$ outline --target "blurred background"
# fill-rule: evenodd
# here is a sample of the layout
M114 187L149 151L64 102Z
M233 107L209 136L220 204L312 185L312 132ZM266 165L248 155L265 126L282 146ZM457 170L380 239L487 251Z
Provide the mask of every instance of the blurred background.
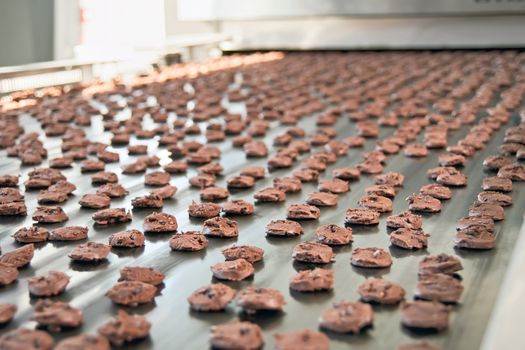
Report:
M432 49L525 48L525 0L253 0L249 1L237 0L1 0L0 8L0 93L49 84L49 78L54 84L99 78L105 79L118 75L147 73L156 67L175 62L198 60L238 51L267 50ZM39 78L26 79L27 74L40 74Z

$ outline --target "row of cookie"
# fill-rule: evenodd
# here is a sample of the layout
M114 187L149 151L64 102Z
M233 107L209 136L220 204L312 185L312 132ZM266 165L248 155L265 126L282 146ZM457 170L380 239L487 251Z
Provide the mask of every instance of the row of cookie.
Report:
M497 176L490 176L483 179L482 187L483 191L478 194L476 200L469 209L468 216L461 218L457 225L457 232L454 241L456 246L461 248L476 249L492 249L496 246L495 222L503 220L505 216L503 208L512 205L512 197L504 192L508 192L512 191L512 181L525 181L525 166L520 164L515 163L505 164L508 158L500 158L492 156L485 159L484 164L490 171L498 170ZM524 131L523 125L508 129Z

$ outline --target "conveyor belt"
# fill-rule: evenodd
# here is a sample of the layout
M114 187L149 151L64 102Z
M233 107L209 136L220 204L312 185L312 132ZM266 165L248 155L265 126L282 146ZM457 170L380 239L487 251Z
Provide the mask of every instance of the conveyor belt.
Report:
M335 289L327 293L299 294L288 291L288 280L300 269L307 265L292 262L292 248L301 241L314 240L315 228L320 224L333 223L343 225L346 208L355 206L365 187L372 183L372 176L363 176L359 182L352 183L352 191L340 197L337 207L321 209L321 220L302 222L305 234L297 239L271 239L265 237L264 227L271 219L284 218L288 204L304 202L308 193L316 189L313 183L304 184L301 193L289 194L285 203L256 205L254 216L237 218L240 234L238 239L211 239L206 251L191 253L171 252L168 244L169 234L147 235L146 248L133 250L114 250L107 263L93 266L71 263L67 255L75 244L51 243L39 245L31 265L21 270L19 282L0 289L0 300L15 303L19 309L14 321L1 330L0 334L19 326L34 326L30 319L35 300L29 297L26 278L53 270L64 271L72 277L66 292L55 299L67 301L83 310L85 322L81 328L56 335L57 339L83 332L94 333L98 327L116 314L117 307L103 294L118 280L120 267L133 264L158 268L166 274L164 285L154 303L131 310L144 315L152 322L151 337L128 347L134 349L203 349L208 347L208 330L211 325L233 320L240 310L230 305L225 313L197 313L190 310L186 299L191 292L211 281L210 265L224 260L220 250L234 243L255 245L265 249L265 262L257 266L254 278L230 285L239 289L248 285L277 288L284 294L287 303L282 314L264 314L249 317L264 329L266 348L273 349L273 332L305 328L318 329L318 316L334 302L343 299L358 300L357 287L366 277L381 276L401 284L407 291L407 300L412 299L417 279L417 263L426 254L446 253L459 255L465 268L460 273L465 288L460 304L453 309L449 329L437 334L414 333L402 327L397 306L388 307L374 306L375 318L374 328L357 335L330 334L332 349L388 349L421 337L447 349L478 349L480 344L523 221L525 195L523 183L515 183L512 195L515 204L505 210L506 219L497 225L497 246L495 250L478 252L454 250L452 242L457 219L467 214L468 208L478 193L484 173L481 162L487 156L496 153L496 147L503 141L504 127L495 133L487 147L468 160L462 171L469 177L468 187L453 190L453 199L445 201L440 214L425 217L424 230L432 235L426 251L406 251L390 247L385 226L386 215L382 215L380 225L369 228L353 228L354 240L352 246L336 248L336 262L329 267L336 272ZM106 243L110 233L132 228L141 230L143 219L151 210L133 210L133 220L130 224L97 229L91 219L92 210L81 209L78 204L79 194L94 192L87 174L81 174L78 164L62 173L77 186L77 195L69 199L63 206L70 218L66 225L88 225L90 239ZM399 171L406 176L405 185L394 201L394 214L407 209L405 198L428 182L426 170L437 165L438 151L430 151L425 159L409 159L400 154L388 157L385 171ZM171 183L180 188L174 200L166 200L163 211L176 215L181 230L199 230L203 221L188 218L186 208L193 199L198 201L199 191L189 188L187 177L196 174L193 168L187 175L173 176ZM395 260L391 268L375 270L355 268L350 265L351 248L380 246L390 251ZM242 151L231 147L229 140L218 144L223 153L221 163L224 167L224 175L218 179L217 185L225 187L225 179L247 165L265 165L266 159L247 161ZM143 185L143 175L120 175L120 164L108 164L105 170L118 172L120 181L131 193L125 198L112 201L112 207L131 207L130 199L149 192ZM31 214L24 218L0 218L0 244L4 252L16 247L10 235L18 228L32 224ZM271 173L253 189L234 192L231 197L252 201L254 191L272 185L272 178L288 174L290 170L280 170ZM353 149L328 168L324 176L329 177L334 167L356 165L360 160L359 151ZM5 151L0 151L0 174L18 174L19 160L5 157ZM109 141L109 134L102 132L101 116L94 118L88 134L92 141ZM337 121L338 138L356 134L354 125L345 116ZM50 159L60 154L60 140L43 137ZM21 116L21 123L28 131L40 131L38 124L28 116ZM285 128L274 122L264 140L268 143ZM315 130L314 115L301 120L299 125L309 133ZM29 215L35 210L37 192L25 193ZM166 164L169 157L165 149L156 152L156 141L150 139L150 154L156 153ZM466 133L468 125L450 135L448 144L453 144ZM125 148L117 148L123 164L130 163ZM392 133L392 128L381 127L380 138ZM376 139L366 141L365 150L373 149ZM516 125L520 119L515 114L507 126ZM23 181L31 167L22 167ZM242 109L242 103L228 106L233 109ZM197 136L197 141L205 142L204 136ZM301 166L298 160L293 168Z

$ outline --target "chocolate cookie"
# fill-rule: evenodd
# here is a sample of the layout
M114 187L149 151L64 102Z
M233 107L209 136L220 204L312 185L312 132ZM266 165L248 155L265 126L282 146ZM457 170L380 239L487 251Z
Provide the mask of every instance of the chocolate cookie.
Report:
M175 216L162 212L154 212L144 218L144 225L143 223L144 232L148 233L148 232L152 233L167 232L173 232L177 231L178 226L177 221Z
M354 266L366 268L383 268L388 267L392 265L392 259L390 254L384 250L380 248L371 247L369 248L355 248L352 253L351 264Z
M254 274L254 269L251 263L244 259L240 258L240 259L233 260L215 264L211 266L211 269L214 277L220 280L239 281L243 280Z
M405 290L399 285L383 279L375 278L369 278L358 287L358 291L363 301L381 304L396 304L400 302L404 299L405 295Z
M142 162L146 164L148 168L152 168L157 167L160 165L160 158L156 156L142 156L138 158L137 159L138 162Z
M427 274L442 273L451 275L463 269L462 265L459 259L455 257L442 253L442 254L431 256L427 256L419 262L419 274Z
M5 286L10 284L16 281L18 277L19 273L16 266L13 265L9 263L1 261L1 258L0 260L0 286Z
M265 143L261 141L252 141L243 145L243 148L245 153L247 157L252 157L257 158L266 157L268 154L268 149Z
M208 240L202 233L195 231L188 231L175 234L170 239L169 244L171 249L175 251L198 251L202 250L206 248L208 244Z
M286 193L281 190L278 189L273 187L269 187L258 191L254 194L254 198L259 202L281 202L285 201L286 197Z
M214 185L216 181L216 177L214 175L206 174L201 174L193 177L189 179L189 182L191 186L199 188L204 188L209 187Z
M0 187L17 187L18 185L19 180L19 176L17 175L4 175L0 176Z
M12 236L17 242L22 243L34 243L43 242L47 241L49 235L49 231L42 227L34 226L29 227L24 227L16 231Z
M145 172L148 166L146 162L138 160L134 162L123 166L122 167L122 173L125 174L135 174Z
M202 165L211 162L212 158L210 154L204 152L204 151L201 151L197 152L189 153L186 157L186 161L190 164Z
M414 293L414 296L419 299L434 301L438 301L444 303L457 303L459 300L463 291L463 286L461 285L461 281L447 274L436 273L434 274L427 274L419 275L419 280Z
M443 304L438 302L422 301L413 301L415 302L405 303L400 306L401 316L401 321L403 325L410 328L443 330L448 327L449 315L449 308Z
M300 224L294 221L288 220L273 220L268 224L267 224L265 229L266 235L271 236L298 236L303 234L303 230Z
M0 349L13 350L52 350L54 345L54 339L46 332L38 330L32 330L25 328L18 328L7 332L0 337Z
M62 157L58 157L54 158L49 161L49 166L52 168L70 168L74 160L74 158L69 156L64 156Z
M72 260L86 262L97 262L106 259L110 252L111 246L91 241L79 245L74 248L68 255Z
M264 250L258 247L254 246L245 245L239 246L234 245L221 251L227 261L231 260L235 260L240 258L244 259L253 264L257 262L262 261L264 253Z
M379 174L383 172L384 168L381 162L377 160L373 159L371 160L367 160L357 164L356 166L360 173L365 174Z
M230 194L228 190L222 187L210 186L211 187L207 187L200 190L200 196L201 200L206 201L216 201L223 200L228 198Z
M286 193L295 193L301 191L302 187L302 183L301 182L298 178L292 177L284 177L280 178L274 178L273 183L275 188Z
M356 123L356 127L358 131L358 135L367 138L373 138L378 137L379 133L379 129L378 125L371 123L373 122L364 121L360 121Z
M505 216L504 209L500 205L493 202L485 203L475 202L469 207L469 211L468 215L476 217L483 216L487 216L491 218L495 221L499 221L504 220Z
M47 182L47 186L42 187L48 187L53 184L61 180L66 180L65 176L57 169L47 168L37 168L28 173L29 180L28 181L33 180L43 180L39 183L43 185ZM29 183L26 180L25 184L27 189ZM35 187L29 186L30 189Z
M98 159L106 163L118 163L120 159L119 153L106 150L99 150L96 155Z
M376 185L388 185L396 187L402 187L404 182L405 176L397 172L387 172L387 173L380 175L375 176L374 179Z
M313 192L309 194L306 201L307 203L308 204L321 207L328 206L333 206L337 205L338 196L335 194L328 192Z
M44 207L39 205L36 209L31 218L39 223L59 223L64 222L68 220L68 216L61 207L57 206L48 206Z
M66 192L58 191L53 191L48 189L46 190L41 190L38 195L38 203L41 204L45 204L62 203L68 200L68 195Z
M282 311L283 304L286 304L284 297L279 290L268 288L247 287L239 292L236 297L236 303L245 313L252 314L262 310L269 311Z
M65 289L69 283L70 277L66 274L62 272L56 271L50 271L47 276L36 276L28 278L28 286L29 292L32 296L41 297L50 297L58 295L64 292Z
M418 230L416 229L421 229L422 225L422 218L420 215L414 214L408 211L406 211L399 214L393 215L388 217L386 221L386 226L390 228L406 228L413 229Z
M381 196L373 195L365 195L358 200L358 204L368 209L370 209L380 213L391 212L393 204L389 198Z
M293 250L292 256L294 260L301 262L310 263L315 263L326 264L334 261L335 255L331 247L327 245L321 243L311 242L302 242L295 246Z
M64 328L74 328L78 327L82 324L83 320L82 312L66 303L59 301L54 301L47 299L36 301L35 308L35 312L32 319L37 322L39 327L44 327L53 332L60 332Z
M374 318L374 314L370 305L358 302L340 301L341 302L334 303L332 307L324 312L320 317L320 327L337 333L359 333L363 328L372 326Z
M248 322L233 321L228 323L212 326L210 330L210 343L212 348L221 349L236 349L257 350L263 347L264 342L261 328L254 323Z
M403 152L405 156L410 157L426 157L428 153L427 147L423 144L410 144L405 147Z
M164 165L163 169L167 172L173 174L179 174L187 172L188 164L185 160L179 160L177 161L173 161L165 165Z
M130 212L123 208L113 208L107 209L100 210L94 213L92 217L96 224L101 225L107 225L119 223L123 223L131 221L132 217Z
M144 184L148 186L164 186L169 184L171 177L170 173L161 171L156 171L149 173L144 176Z
M110 350L110 344L106 338L100 335L82 334L67 338L59 342L55 348L55 350L74 350L78 349L87 350Z
M354 181L359 179L360 177L360 173L359 169L350 167L344 167L342 168L337 168L332 171L332 174L334 178L336 178L347 181Z
M24 195L20 193L20 191L16 188L10 188L6 187L8 188L0 188L0 204L7 204L13 202L24 202Z
M48 191L55 192L66 193L64 194L69 195L71 194L76 190L76 186L73 184L69 182L64 180L61 180L48 187Z
M352 240L352 229L348 228L340 227L334 224L330 224L319 226L316 230L316 237L318 242L329 245L344 245L349 244Z
M431 196L422 194L413 194L406 198L406 200L409 204L409 208L411 211L418 212L436 213L441 211L441 202L437 199Z
M456 145L452 146L449 146L446 148L447 152L448 152L461 155L465 157L469 157L473 156L476 150L472 147L467 145Z
M458 231L463 229L478 230L488 230L489 232L493 233L495 229L495 224L493 219L487 216L468 216L460 219L457 224L456 228Z
M316 206L305 204L290 204L287 209L287 219L302 220L317 220L320 216L320 210Z
M290 289L294 291L301 292L315 292L320 291L329 290L333 289L334 279L334 271L326 269L319 268L315 268L311 270L304 270L297 273L290 281Z
M158 209L162 208L164 204L163 199L163 198L159 196L154 194L149 194L151 195L146 195L133 198L131 202L132 206L135 208L151 208Z
M276 146L286 146L291 142L292 138L292 136L287 133L283 133L278 135L273 139L273 145Z
M451 153L442 153L444 154L440 154L438 158L438 162L440 166L460 166L464 165L465 161L465 157L459 154Z
M208 236L217 237L230 238L238 236L238 231L237 222L233 220L227 218L221 217L214 217L205 221L203 227L203 234Z
M109 207L111 202L111 198L105 195L93 194L86 194L82 196L82 197L79 201L80 206L85 208L98 209L108 208Z
M197 203L192 201L188 208L188 213L190 217L199 218L212 218L220 215L220 211L221 209L220 205L213 203Z
M494 177L487 177L483 179L482 185L482 189L485 191L493 191L508 192L512 191L512 180L509 179L496 176L492 176Z
M313 169L306 168L302 168L297 170L292 173L292 176L299 179L302 182L310 182L317 181L319 177L319 172Z
M396 196L396 192L395 187L388 185L374 185L365 188L365 194L368 195L381 196L390 198L394 198Z
M501 206L508 206L512 205L512 197L508 195L501 193L493 191L483 191L485 192L480 192L477 197L477 200L482 203L492 203L497 204Z
M443 135L439 134L429 134L431 135L425 137L424 141L426 147L431 149L446 148L448 144L447 141L446 136L444 133Z
M253 178L257 180L265 177L266 171L264 167L256 166L249 166L242 169L241 168L240 175L243 176L248 176Z
M150 284L139 281L122 281L117 283L107 291L105 295L111 299L116 304L134 307L138 306L138 305L152 302L157 291L156 287Z
M382 141L377 141L375 149L389 155L398 153L400 149L400 146L395 143L384 140Z
M6 253L0 254L0 263L6 264L16 267L14 268L19 268L28 265L31 261L33 257L34 253L34 244L28 244L18 248L14 249ZM11 273L8 274L11 275Z
M16 313L17 310L17 306L13 304L4 303L0 303L0 325L4 325L11 321Z
M108 239L108 242L111 247L130 248L134 248L141 247L145 245L145 237L143 233L135 229L118 232L111 234Z
M445 174L453 174L458 172L458 170L453 167L434 167L436 168L432 168L427 171L427 176L429 179L436 180L438 176Z
M454 243L457 248L471 249L482 250L493 249L496 244L496 237L493 232L488 229L478 226L467 228L458 230L454 239Z
M302 167L304 168L313 170L319 172L323 172L326 170L327 164L325 160L324 159L314 158L310 157L312 158L308 158L302 162Z
M405 249L420 249L428 247L428 239L429 235L425 233L421 230L417 230L408 228L399 228L390 233L390 243L395 246Z
M242 189L251 188L255 186L255 180L253 177L244 175L241 175L237 176L233 176L227 179L227 187L230 188L235 188Z
M379 212L371 209L365 208L350 208L346 210L345 223L346 226L351 225L377 225L379 222Z
M452 172L444 173L437 176L436 181L437 183L448 186L458 187L465 186L467 183L467 176L458 171L454 171Z
M142 155L147 154L148 146L143 144L137 144L135 145L128 145L127 149L129 154L132 155Z
M18 202L2 203L0 203L0 216L26 216L27 214L27 208L23 200Z
M115 183L110 183L108 184L102 185L101 187L97 188L96 193L99 196L105 196L111 198L120 198L125 196L129 193L122 185Z
M486 169L490 170L497 171L504 166L512 164L512 160L506 157L502 156L493 155L488 157L483 161L483 165Z
M88 228L79 226L68 226L66 227L62 227L52 230L49 235L48 239L52 241L73 241L86 239L88 236Z
M98 172L92 175L91 174L91 178L92 184L100 184L117 183L118 181L118 175L113 172L108 172L104 171L102 172Z
M300 349L305 350L329 350L330 346L329 338L323 333L306 329L285 332L283 333L278 333L274 334L275 344L275 350L296 350Z
M158 196L162 198L163 200L165 199L169 199L171 198L177 193L178 189L176 186L172 185L166 185L159 188L155 189L150 192L150 195L154 196Z
M350 147L352 148L361 147L364 145L365 140L363 137L357 136L348 136L342 141Z
M144 267L134 266L132 267L128 266L120 269L120 276L119 281L138 281L144 283L150 284L155 286L159 285L164 281L165 275L161 272L153 268L148 267Z
M451 198L452 196L452 191L447 187L442 185L436 184L427 184L429 185L425 185L420 188L420 193L424 195L428 195L440 200L446 200Z
M98 329L98 333L102 335L108 339L112 345L121 346L126 342L130 342L139 339L144 338L148 336L151 325L144 316L138 315L130 315L120 309L117 314L116 318L106 323Z
M88 172L92 172L103 171L105 167L105 163L103 161L91 159L88 159L81 162L81 172L83 173Z
M350 189L350 185L349 187L348 182L337 178L333 178L335 179L327 180L323 180L319 182L318 186L318 190L322 192L328 192L336 194L341 194L349 191Z
M187 299L192 309L198 311L204 312L213 311L220 311L225 309L228 303L230 303L236 295L236 291L225 284L219 283L214 283L197 289Z
M252 215L254 211L254 205L248 202L241 199L237 199L221 204L221 208L224 215Z

